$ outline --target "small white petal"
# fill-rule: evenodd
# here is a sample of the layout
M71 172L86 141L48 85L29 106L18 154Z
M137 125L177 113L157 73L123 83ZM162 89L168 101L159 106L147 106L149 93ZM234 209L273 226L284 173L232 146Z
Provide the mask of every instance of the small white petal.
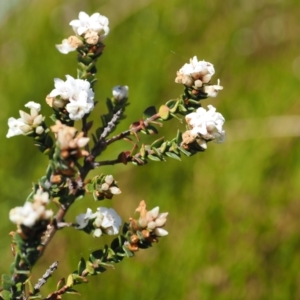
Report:
M154 230L154 234L157 236L162 236L160 237L168 235L168 231L164 230L166 229L161 228L157 228Z
M24 122L21 118L17 119L16 119L12 117L8 119L8 124L9 128L8 132L6 136L8 138L19 135L23 135L25 133L19 128L24 125L26 124Z
M111 187L109 188L111 189L109 189L112 194L116 195L121 193L121 190L117 187L113 187L115 186Z
M28 102L26 105L25 103L25 107L32 109L34 109L38 111L38 113L41 109L41 104L37 103L33 101Z
M105 178L105 182L109 185L111 185L114 181L114 179L112 175L107 175Z
M102 230L99 228L95 229L93 232L93 236L96 237L100 237L102 234Z
M57 44L56 47L60 53L61 52L63 54L68 54L68 53L76 50L77 48L78 47L74 47L70 44L68 39L64 39L62 42L62 44Z

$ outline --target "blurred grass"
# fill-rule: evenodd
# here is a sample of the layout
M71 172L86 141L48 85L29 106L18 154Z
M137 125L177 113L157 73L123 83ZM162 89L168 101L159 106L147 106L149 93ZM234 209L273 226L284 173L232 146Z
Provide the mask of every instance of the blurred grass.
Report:
M18 116L18 111L30 100L42 102L44 114L50 113L43 100L53 87L53 78L76 74L75 55L62 56L53 46L72 33L68 24L82 9L90 14L97 11L110 18L111 30L104 54L99 61L99 81L96 87L96 98L103 103L106 96L110 95L112 86L119 84L129 85L131 106L127 110L128 118L121 126L121 130L140 117L144 108L152 104L158 105L171 98L177 97L182 91L181 86L174 84L175 73L192 55L214 63L216 71L215 82L219 77L224 89L216 99L206 101L203 105L212 104L225 116L228 141L223 145L210 144L206 152L180 162L169 160L164 164L152 163L140 168L131 165L104 168L101 172L115 174L123 193L111 203L125 219L132 214L140 199L146 199L150 208L159 204L162 211L170 211L167 229L170 234L151 249L139 252L134 259L128 259L102 275L91 279L91 284L79 287L83 299L185 299L189 300L200 299L300 299L300 236L300 198L299 123L300 37L299 17L300 9L298 1L287 0L193 1L171 0L161 1L151 0L130 1L24 0L7 13L1 23L0 52L1 145L0 151L1 209L1 273L7 272L11 261L9 231L14 229L7 216L10 208L22 204L29 192L31 183L43 175L47 161L35 151L30 140L23 137L6 140L8 116ZM60 260L60 266L54 277L58 279L74 269L81 255L88 256L89 250L102 246L100 241L68 229L57 235L36 269L34 281L55 260ZM172 121L172 126L163 128L164 135L171 138L174 128L183 128L180 124ZM83 209L84 203L78 202L70 213L70 220ZM105 157L113 157L120 151L115 146ZM55 286L55 280L51 279L45 293ZM91 198L87 198L89 207L98 206ZM104 105L100 104L93 116L100 114ZM74 295L64 299L74 299Z

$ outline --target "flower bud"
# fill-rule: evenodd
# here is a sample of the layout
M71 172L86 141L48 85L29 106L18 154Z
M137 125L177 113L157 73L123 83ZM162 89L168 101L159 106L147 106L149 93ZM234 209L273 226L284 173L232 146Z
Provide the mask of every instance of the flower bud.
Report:
M126 98L128 98L128 90L129 90L128 86L124 86L118 85L120 86L115 86L112 91L113 97L116 99L114 100L120 101Z
M135 234L133 234L130 238L130 242L131 244L135 244L139 242L139 239L137 235Z

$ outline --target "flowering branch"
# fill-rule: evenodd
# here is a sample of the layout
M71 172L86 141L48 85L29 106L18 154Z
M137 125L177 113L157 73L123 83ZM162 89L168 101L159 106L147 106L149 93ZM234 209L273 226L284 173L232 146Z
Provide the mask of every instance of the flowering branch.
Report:
M54 110L50 118L55 124L49 127L45 124L45 117L40 113L41 105L30 100L25 106L31 113L20 111L20 119L9 118L7 138L19 135L25 135L33 139L35 145L48 156L49 162L46 172L33 186L32 191L23 205L13 208L10 212L10 220L17 226L16 231L11 233L14 259L9 275L2 275L2 287L0 294L3 299L60 299L64 293L79 293L74 289L75 285L88 282L87 277L99 274L115 264L121 262L124 257L131 257L140 249L150 248L159 238L169 234L164 228L168 213L159 213L159 207L147 211L145 201L141 201L136 211L140 214L138 218L130 217L128 223L122 223L121 218L113 208L99 207L94 211L86 205L85 213L79 214L74 222L66 221L67 213L76 199L84 198L85 194L92 194L95 201L109 200L122 193L113 175L101 174L87 178L91 170L105 165L126 164L130 162L137 165L145 165L149 160L163 161L168 157L180 160L181 155L190 156L207 149L207 143L211 141L223 142L225 137L223 126L225 119L213 106L209 105L207 110L201 107L201 101L209 97L216 97L221 88L219 79L217 86L210 83L215 71L211 63L200 61L195 56L177 72L175 82L183 85L183 94L176 99L167 100L158 110L152 106L145 109L143 118L130 124L128 129L109 137L117 128L119 123L126 118L125 110L128 105L128 86L117 86L112 89L112 97L106 100L107 112L101 115L102 126L93 130L93 121L89 120L96 104L94 86L96 82L96 63L105 48L103 41L109 32L109 22L107 18L97 13L90 16L80 11L78 19L70 22L75 34L64 40L56 47L63 55L73 51L78 52L77 79L67 74L65 80L54 78L54 88L46 97L46 103ZM58 282L57 289L45 298L40 294L40 290L57 267L57 262L52 265L33 288L30 279L32 270L57 231L66 227L80 230L97 238L107 235L116 235L111 244L92 252L87 259L81 258L77 270ZM174 118L183 123L182 116L186 122L186 128L184 132L177 131L174 138L168 140L161 136L150 144L140 144L140 134L152 135L160 133L157 127L162 127L164 123ZM110 145L124 139L134 144L132 149L122 149L117 158L103 161L96 160ZM81 133L74 126L77 121L81 121ZM51 203L55 203L57 207L56 213L50 207Z

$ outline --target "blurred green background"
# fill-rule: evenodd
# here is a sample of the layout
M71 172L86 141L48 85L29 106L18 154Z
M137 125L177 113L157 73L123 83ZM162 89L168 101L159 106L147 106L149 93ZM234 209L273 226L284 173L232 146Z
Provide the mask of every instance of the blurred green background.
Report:
M300 299L300 142L300 92L300 6L298 0L226 0L222 1L144 0L97 0L30 0L16 1L0 0L0 99L3 107L0 112L1 132L0 164L1 234L0 252L1 256L0 273L8 272L12 258L8 233L15 228L8 220L8 213L11 207L21 205L31 190L31 184L44 174L47 161L32 145L32 141L24 136L6 139L8 117L18 117L18 111L30 100L43 103L43 113L49 116L50 110L44 101L46 95L52 90L54 77L64 78L65 74L76 75L75 53L63 56L53 46L73 33L68 24L82 10L88 13L99 12L109 18L111 31L105 42L107 48L99 61L99 81L96 87L96 97L101 103L94 112L94 119L103 112L105 96L110 96L112 86L121 84L130 86L130 103L126 118L119 130L127 128L130 123L141 117L143 109L152 104L159 105L181 93L183 88L174 82L176 71L194 55L213 63L217 72L212 81L220 79L224 89L216 99L206 100L203 105L212 104L226 117L227 142L220 145L210 143L206 152L178 162L170 159L165 163L152 162L144 167L126 166L107 167L96 171L114 174L123 193L112 201L97 203L90 197L76 203L68 216L70 221L87 206L112 205L126 219L131 215L141 199L146 199L149 208L159 205L162 210L170 213L166 228L170 234L151 249L138 252L135 258L126 260L104 274L90 279L90 284L78 286L83 299L120 299L125 300L178 299L191 300L219 299ZM84 233L66 229L56 235L34 272L33 283L55 259L60 261L59 268L44 290L45 295L52 291L57 281L75 268L81 256L87 257L90 251L98 248L110 239L94 239ZM104 158L114 158L120 150L130 149L131 145L122 142L105 152ZM174 129L183 128L178 122L165 123L162 133L170 139L174 134ZM67 295L62 299L76 299L77 296Z

